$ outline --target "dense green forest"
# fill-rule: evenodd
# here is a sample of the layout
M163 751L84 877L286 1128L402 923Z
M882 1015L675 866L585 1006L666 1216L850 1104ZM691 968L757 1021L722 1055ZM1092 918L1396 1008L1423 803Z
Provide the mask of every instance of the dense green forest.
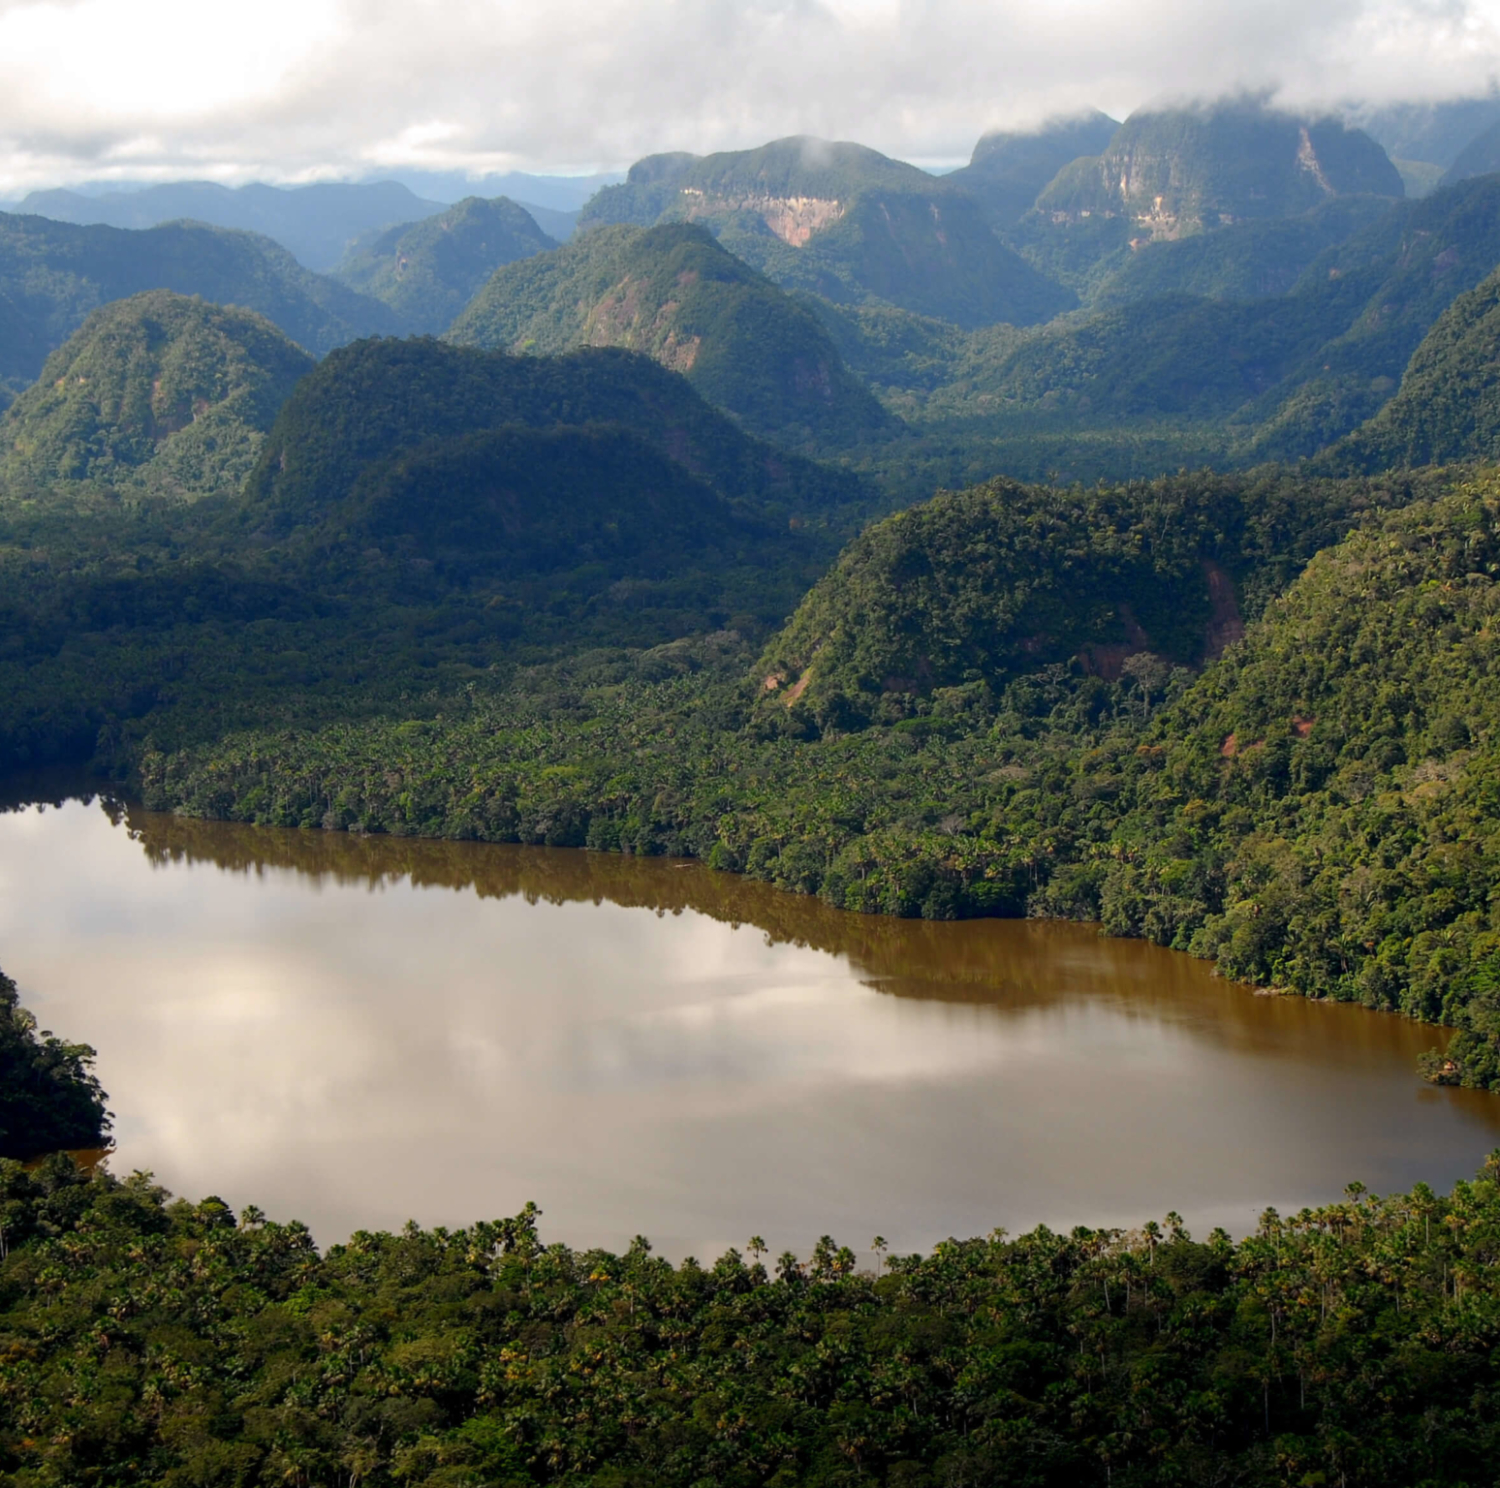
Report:
M1343 1201L1285 1218L1268 1209L1251 1237L1192 1239L1175 1213L1131 1231L1108 1229L943 1241L930 1256L883 1255L872 1273L833 1237L769 1265L759 1238L714 1259L668 1264L640 1237L622 1254L543 1243L537 1210L456 1230L360 1233L320 1254L306 1228L216 1200L175 1201L146 1175L85 1177L61 1156L32 1172L0 1163L0 1472L19 1488L103 1484L595 1485L942 1485L1346 1484L1489 1484L1500 1439L1500 1383L1496 1364L1500 1154L1477 1179L1442 1197L1425 1188L1380 1198L1353 1184Z
M446 330L497 269L509 263L558 247L524 208L504 197L489 201L470 196L445 211L415 223L402 223L368 235L355 243L333 271L339 281L390 306L400 316L404 328L415 334L438 334Z
M261 316L158 290L115 301L93 313L75 335L47 360L39 380L0 415L0 504L32 500L76 501L82 494L185 500L237 493L253 465L263 440L296 383L313 367L313 359Z
M818 318L716 242L704 229L679 224L643 229L621 226L599 227L553 253L533 257L496 272L452 324L445 339L459 345L549 355L580 346L619 346L644 353L681 373L706 400L738 416L749 429L787 443L813 443L830 450L885 431L893 422L863 383L850 373Z

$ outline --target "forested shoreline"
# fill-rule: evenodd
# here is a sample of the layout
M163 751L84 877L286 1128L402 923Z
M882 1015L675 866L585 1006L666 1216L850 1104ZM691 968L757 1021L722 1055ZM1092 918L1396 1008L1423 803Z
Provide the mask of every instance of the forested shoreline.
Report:
M1269 522L1261 559L1238 570L1240 592L1268 606L1224 656L1199 671L1122 640L1151 613L1130 611L1119 584L1154 587L1186 653L1214 623L1205 558L1219 539L1184 536L1192 481L1122 492L1116 516L1078 517L1072 504L1002 484L946 498L871 530L756 663L734 636L631 655L601 653L521 674L500 694L473 692L429 717L235 735L179 751L144 750L137 779L146 804L196 815L290 826L532 843L688 856L856 911L945 918L990 914L1063 915L1209 958L1236 980L1350 1001L1461 1029L1441 1078L1491 1088L1500 1076L1500 956L1492 908L1500 719L1492 718L1494 575L1500 572L1500 510L1488 479L1453 475L1449 497L1322 518L1305 504L1296 519L1355 528L1329 547ZM1067 586L1099 595L1094 631L1062 636L1055 661L1027 649ZM976 565L971 541L985 512L1003 524L990 538L995 566ZM814 658L803 680L766 660L795 654L801 625ZM1302 543L1318 550L1282 598L1270 598ZM1039 522L1045 550L1070 554L1051 575L1029 544ZM960 614L985 637L971 658L952 628ZM922 665L950 671L892 688L881 679ZM1238 493L1262 522L1282 493ZM1061 538L1050 524L1065 510L1088 537ZM1211 487L1204 508L1222 519L1229 494ZM931 576L892 585L889 566Z
M0 1472L19 1488L87 1484L530 1485L887 1484L910 1488L1022 1484L1473 1485L1491 1482L1500 1436L1500 1153L1477 1178L1440 1197L1427 1188L1380 1198L1353 1184L1342 1201L1287 1217L1267 1209L1253 1236L1192 1239L1175 1214L1133 1230L1083 1228L943 1242L929 1255L883 1256L873 1272L833 1238L768 1265L758 1237L710 1262L666 1263L639 1237L623 1255L543 1242L537 1210L464 1228L357 1234L320 1254L306 1228L216 1200L176 1201L145 1174L85 1176L61 1155L32 1172L0 1161Z

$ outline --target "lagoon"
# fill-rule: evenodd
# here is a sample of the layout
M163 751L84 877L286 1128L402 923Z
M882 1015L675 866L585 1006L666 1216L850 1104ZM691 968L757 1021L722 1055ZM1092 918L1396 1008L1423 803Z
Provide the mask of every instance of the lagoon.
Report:
M540 1204L544 1238L620 1249L643 1231L665 1255L711 1257L755 1234L802 1253L824 1232L862 1251L877 1232L899 1252L1005 1227L1137 1224L1176 1208L1198 1234L1217 1224L1243 1234L1268 1203L1287 1211L1337 1198L1351 1179L1382 1193L1471 1175L1500 1140L1500 1097L1424 1086L1414 1063L1444 1032L1360 1009L1264 996L1214 977L1206 963L1079 925L1031 921L917 922L857 916L694 864L561 850L355 836L198 822L75 800L0 814L0 961L48 1029L92 1043L116 1119L113 1170L149 1169L173 1191L305 1220L322 1244L407 1221L455 1226Z

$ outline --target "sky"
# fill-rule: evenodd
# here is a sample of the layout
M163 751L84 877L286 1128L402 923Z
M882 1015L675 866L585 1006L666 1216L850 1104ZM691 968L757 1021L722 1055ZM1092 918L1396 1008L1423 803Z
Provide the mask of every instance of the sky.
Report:
M854 140L925 165L962 162L983 130L1098 106L1116 117L1163 98L1264 89L1290 105L1439 98L1484 92L1500 74L1500 0L941 0L253 0L0 0L0 195L87 179L305 180L367 177L393 168L570 173L615 169L656 150L745 148L794 132Z

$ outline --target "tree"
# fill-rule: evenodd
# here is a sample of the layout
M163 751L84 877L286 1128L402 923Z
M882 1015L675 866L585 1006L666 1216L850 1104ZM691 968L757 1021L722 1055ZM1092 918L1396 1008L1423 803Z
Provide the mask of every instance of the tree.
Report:
M45 1029L38 1033L35 1016L20 1006L16 983L0 971L0 1157L27 1160L49 1152L104 1145L111 1123L104 1092L92 1072L95 1051L88 1045L66 1043Z

